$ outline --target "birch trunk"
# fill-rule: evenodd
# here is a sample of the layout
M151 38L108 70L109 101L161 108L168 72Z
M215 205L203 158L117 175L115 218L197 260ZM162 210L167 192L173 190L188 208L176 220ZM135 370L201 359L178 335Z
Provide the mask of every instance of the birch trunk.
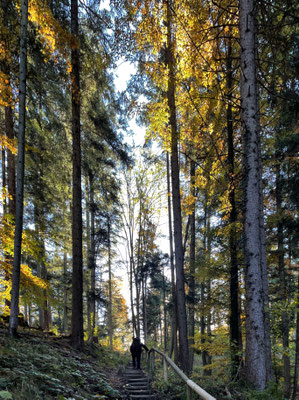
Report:
M25 116L26 110L26 87L27 65L27 36L28 14L28 0L22 0L21 5L21 28L20 51L20 75L19 98L19 120L18 143L17 174L16 207L15 229L14 248L14 255L12 281L11 302L11 308L9 326L9 331L10 335L15 336L17 333L18 322L19 302L20 269L21 259L22 234L23 228L23 215L24 183L25 148L25 126L26 120Z

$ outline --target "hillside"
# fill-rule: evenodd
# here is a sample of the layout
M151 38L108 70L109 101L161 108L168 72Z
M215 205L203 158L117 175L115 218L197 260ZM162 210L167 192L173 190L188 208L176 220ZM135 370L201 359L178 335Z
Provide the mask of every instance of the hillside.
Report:
M29 400L48 400L52 399L67 400L122 399L122 395L118 390L121 385L121 380L117 373L117 368L112 365L125 362L124 356L109 351L97 345L87 346L84 353L75 352L69 345L67 338L52 336L36 331L20 331L20 339L12 339L7 336L7 331L6 327L0 327L0 399Z

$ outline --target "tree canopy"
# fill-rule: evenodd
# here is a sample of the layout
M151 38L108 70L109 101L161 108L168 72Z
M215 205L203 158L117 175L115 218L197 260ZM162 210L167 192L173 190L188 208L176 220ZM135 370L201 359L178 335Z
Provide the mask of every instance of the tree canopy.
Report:
M298 163L299 141L298 118L298 4L290 0L241 0L237 1L171 0L82 1L2 0L0 7L0 123L2 204L0 219L0 312L3 323L9 320L10 334L15 336L22 321L29 326L60 335L69 335L72 346L81 351L96 342L115 350L125 351L133 335L140 337L149 345L159 346L190 376L208 388L215 397L256 398L255 393L295 400L298 392L299 345L298 308ZM120 91L116 84L123 63L132 72L124 90ZM133 146L134 136L144 131L142 145ZM135 132L129 128L133 120L141 127Z

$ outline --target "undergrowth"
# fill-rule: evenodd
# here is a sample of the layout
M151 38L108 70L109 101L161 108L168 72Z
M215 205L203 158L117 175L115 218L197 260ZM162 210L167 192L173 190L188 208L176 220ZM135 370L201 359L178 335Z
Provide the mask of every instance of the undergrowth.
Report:
M217 377L194 374L191 379L200 386L212 396L219 400L284 400L283 394L276 383L272 382L265 391L256 391L249 387L244 381L226 382L226 383ZM181 378L171 369L168 370L168 381L164 382L162 367L156 364L155 375L153 382L153 388L162 395L163 400L186 400L186 386ZM200 399L200 397L194 393L193 394L192 400Z
M112 387L101 370L105 365L105 372L116 365L126 360L119 355L98 347L92 355L76 352L64 341L30 334L24 335L19 339L13 339L6 336L3 331L0 335L0 399L27 400L49 400L53 399L62 400L122 399L120 392Z

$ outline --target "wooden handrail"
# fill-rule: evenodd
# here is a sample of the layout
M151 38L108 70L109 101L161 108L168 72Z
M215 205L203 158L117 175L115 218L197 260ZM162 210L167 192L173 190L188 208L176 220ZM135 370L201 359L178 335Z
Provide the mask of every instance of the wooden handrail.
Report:
M164 380L168 381L167 366L168 363L172 368L180 377L187 385L187 400L191 400L192 396L192 391L196 393L204 400L217 400L203 389L198 385L190 379L188 377L167 355L158 349L153 347L148 353L148 366L150 370L152 377L154 373L154 352L158 353L163 359L163 370ZM152 353L152 358L151 356Z

